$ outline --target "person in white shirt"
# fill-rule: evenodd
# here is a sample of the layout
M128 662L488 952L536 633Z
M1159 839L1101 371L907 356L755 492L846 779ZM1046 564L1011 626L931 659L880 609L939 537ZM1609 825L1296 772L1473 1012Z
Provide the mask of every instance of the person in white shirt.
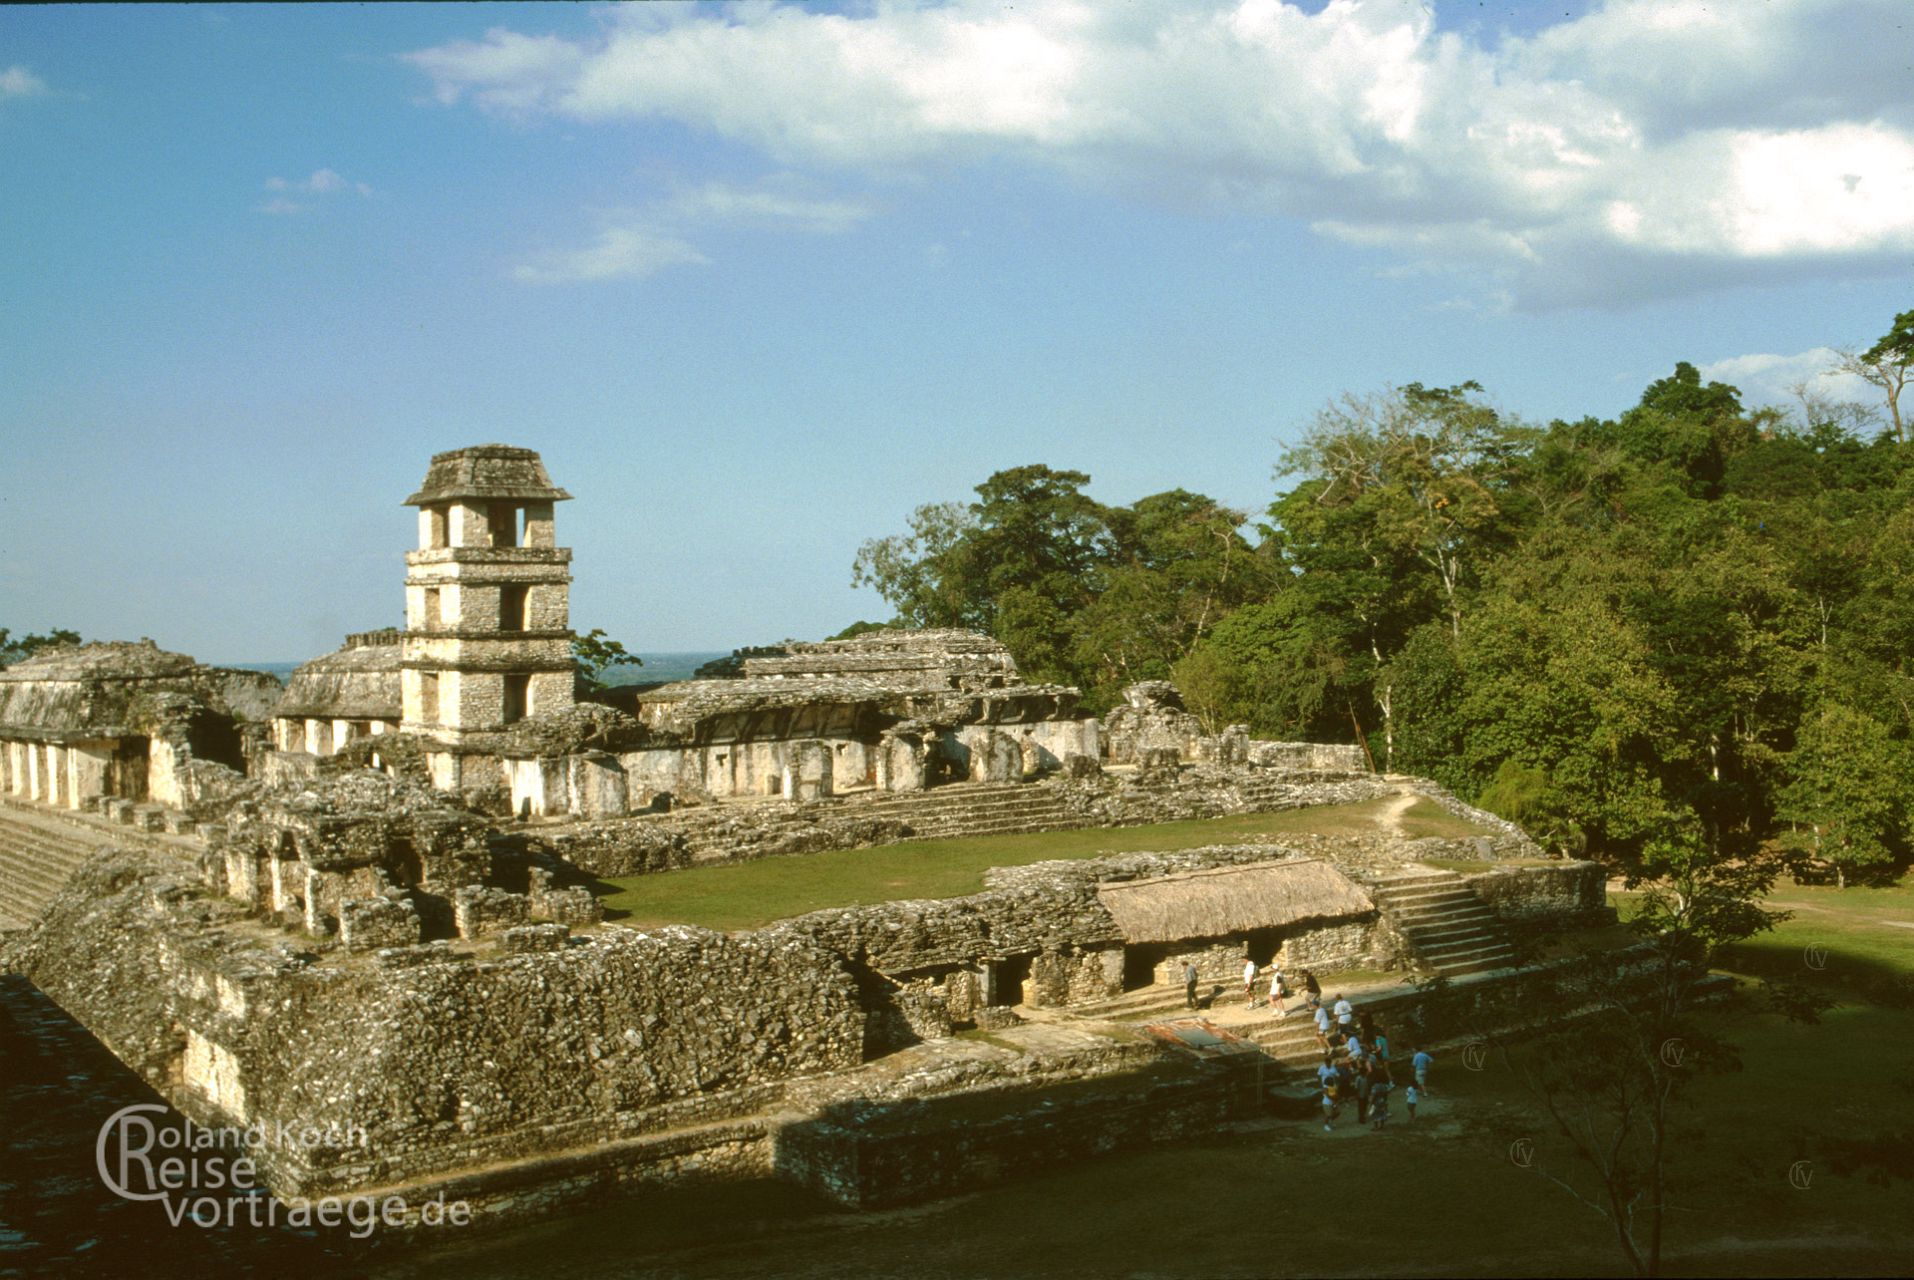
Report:
M1346 1034L1350 1028L1353 1016L1353 1005L1343 996L1339 993L1335 1000L1334 1009L1338 1025Z
M1246 1007L1252 1009L1256 1006L1256 1002L1253 985L1258 971L1256 963L1252 960L1247 960L1244 969L1244 979L1246 1002Z
M1269 1003L1277 1019L1283 1019L1286 1015L1286 1010L1284 997L1283 976L1280 969L1272 968L1271 974Z

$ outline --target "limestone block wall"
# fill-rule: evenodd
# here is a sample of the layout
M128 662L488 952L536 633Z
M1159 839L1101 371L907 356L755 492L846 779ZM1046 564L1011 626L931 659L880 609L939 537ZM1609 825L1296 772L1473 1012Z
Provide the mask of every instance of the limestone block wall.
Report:
M1368 771L1369 765L1361 747L1356 745L1265 741L1252 740L1246 743L1245 752L1248 762L1259 767L1271 769L1358 773Z
M792 752L797 743L819 742L831 752L831 777L859 786L875 769L872 747L854 738L825 736L813 739L744 741L679 747L662 747L619 753L617 759L626 776L631 803L636 807L657 793L725 798L784 795L785 775L792 762Z
M313 962L292 947L262 948L254 931L219 928L220 912L152 857L121 851L101 855L84 866L35 927L8 946L7 959L197 1122L364 1134L363 1144L265 1149L259 1154L275 1193L317 1195L391 1183L443 1171L578 1147L694 1121L706 1110L764 1106L758 1091L793 1077L855 1066L862 1058L864 1022L855 984L840 960L795 937L727 936L694 929L608 930L552 950L474 959L433 945L350 960Z
M1583 861L1570 861L1537 866L1508 866L1465 877L1466 884L1504 921L1519 923L1592 914L1603 910L1606 905L1606 870L1598 863Z
M1378 930L1374 921L1322 922L1284 935L1279 957L1286 973L1302 968L1329 970L1375 965L1379 967L1399 963L1402 957L1392 949L1386 933Z
M1178 946L1165 955L1155 968L1155 981L1160 985L1184 986L1186 966L1195 965L1199 976L1199 996L1207 996L1212 987L1219 983L1224 985L1225 996L1240 989L1243 969L1247 956L1247 945L1242 940Z

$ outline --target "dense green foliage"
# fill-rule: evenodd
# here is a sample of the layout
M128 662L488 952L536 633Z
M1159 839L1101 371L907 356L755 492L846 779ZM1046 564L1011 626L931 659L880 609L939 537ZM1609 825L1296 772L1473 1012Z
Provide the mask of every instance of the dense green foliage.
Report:
M1617 419L1525 425L1498 411L1475 383L1348 397L1324 410L1279 462L1281 489L1249 537L1241 514L1181 489L1112 508L1087 496L1088 475L1034 465L996 474L977 487L978 501L921 507L904 535L865 543L854 573L895 605L900 625L979 626L1008 644L1028 676L1077 683L1100 709L1133 679L1170 676L1211 726L1240 721L1262 736L1363 743L1380 767L1428 775L1525 823L1550 842L1648 872L1693 855L1731 859L1765 846L1799 848L1854 872L1904 861L1909 847L1909 745L1914 725L1914 549L1914 469L1901 439L1898 381L1914 356L1914 311L1867 351L1885 413L1805 397L1795 413L1745 408L1738 392L1681 362Z

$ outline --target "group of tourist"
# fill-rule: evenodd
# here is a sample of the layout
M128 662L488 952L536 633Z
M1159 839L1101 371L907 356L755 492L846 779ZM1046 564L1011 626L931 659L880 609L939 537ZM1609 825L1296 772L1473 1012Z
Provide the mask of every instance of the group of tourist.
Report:
M1390 1118L1390 1098L1396 1088L1389 1038L1367 1013L1358 1015L1354 1005L1340 992L1325 1004L1319 982L1308 969L1300 971L1302 995L1300 1006L1312 1016L1323 1059L1317 1070L1325 1132L1331 1131L1344 1106L1353 1098L1359 1126L1367 1124L1376 1132L1386 1127ZM1435 1059L1419 1045L1410 1056L1413 1081L1404 1088L1402 1101L1411 1122L1428 1091L1428 1077ZM1269 967L1267 1004L1279 1021L1289 1016L1288 1000L1294 993L1279 966ZM1252 959L1244 966L1244 993L1250 1010L1262 1003L1257 994L1258 967ZM1192 965L1185 970L1188 989L1193 1008L1197 975Z

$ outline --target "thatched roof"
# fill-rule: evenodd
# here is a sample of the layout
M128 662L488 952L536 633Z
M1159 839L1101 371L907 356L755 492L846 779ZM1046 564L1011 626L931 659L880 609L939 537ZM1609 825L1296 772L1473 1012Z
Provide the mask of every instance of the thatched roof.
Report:
M461 498L474 498L536 502L569 500L569 493L553 485L539 455L533 450L490 443L433 455L421 489L406 499L406 505L421 505Z
M401 673L402 650L397 631L367 633L350 639L346 647L306 663L294 671L273 713L276 717L381 720L400 720L402 712ZM372 638L382 642L389 634L391 642L351 643Z
M1194 871L1140 880L1099 884L1096 894L1127 942L1154 943L1234 936L1258 929L1283 927L1307 920L1347 918L1372 913L1376 908L1368 896L1331 864L1316 858Z

